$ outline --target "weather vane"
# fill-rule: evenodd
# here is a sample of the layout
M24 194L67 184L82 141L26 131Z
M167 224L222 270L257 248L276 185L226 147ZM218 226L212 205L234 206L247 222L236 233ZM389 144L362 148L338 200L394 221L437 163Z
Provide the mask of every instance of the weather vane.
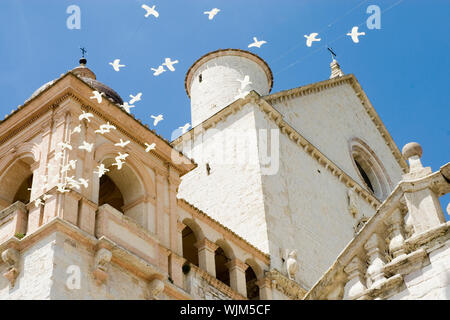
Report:
M80 49L82 53L82 58L86 57L85 56L85 53L87 53L87 51L84 47L80 47Z
M337 56L335 52L334 52L332 48L328 47L327 46L327 50L331 53L333 61L334 60L336 59L333 59Z

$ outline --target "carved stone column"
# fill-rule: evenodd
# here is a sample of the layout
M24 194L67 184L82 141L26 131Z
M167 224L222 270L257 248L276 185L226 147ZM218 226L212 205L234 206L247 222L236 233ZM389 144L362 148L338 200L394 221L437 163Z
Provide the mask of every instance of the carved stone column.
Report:
M406 254L404 246L404 238L402 230L403 218L400 209L396 209L389 219L390 227L390 237L389 248L390 252L394 258L394 259L401 256Z
M218 246L212 242L205 238L199 240L195 245L198 249L199 267L209 273L211 276L216 277L215 262L215 251L217 250Z
M376 287L377 285L386 280L383 269L385 264L385 260L382 253L382 243L380 238L375 232L365 244L364 247L367 252L367 256L369 257L369 266L367 270L368 278L370 284L370 288Z
M242 295L246 297L247 295L246 281L245 274L245 270L249 267L245 263L237 259L232 259L234 260L229 261L226 265L229 270L230 274L230 284L231 288Z
M270 278L266 277L265 278L259 279L256 284L258 285L259 289L260 296L260 300L272 300L272 283Z
M367 288L366 288L364 276L365 271L365 267L361 260L356 256L355 256L348 265L344 268L344 272L347 274L348 278L347 282L344 288L344 300L351 300L359 298Z

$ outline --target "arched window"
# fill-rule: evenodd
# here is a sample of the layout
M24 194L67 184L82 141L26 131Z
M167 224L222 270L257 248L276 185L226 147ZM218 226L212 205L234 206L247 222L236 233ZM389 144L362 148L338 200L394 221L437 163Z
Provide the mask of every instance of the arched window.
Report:
M199 265L198 256L198 250L195 245L197 241L197 238L195 234L192 229L188 226L187 226L183 229L182 234L183 256L187 261L197 266Z
M257 277L255 272L251 266L250 266L246 269L245 274L246 282L247 294L247 298L250 300L259 300L260 298L259 292L259 288L257 284Z
M381 162L376 156L374 152L370 149L366 143L359 139L353 139L351 142L351 154L357 174L368 191L374 194L378 199L383 200L389 195L391 183L384 167Z
M104 204L108 204L110 205L119 211L123 212L124 201L123 197L120 191L113 181L112 181L110 177L105 175L100 178L99 201L98 205L100 206Z
M33 179L33 174L31 168L31 164L35 161L31 158L25 157L27 158L22 158L15 161L7 167L0 177L0 209L3 209L17 201L20 201L26 204L30 202L31 188Z
M229 270L227 266L227 264L230 260L226 255L224 250L219 246L216 250L215 253L215 260L216 278L224 283L229 286L230 286L230 277Z

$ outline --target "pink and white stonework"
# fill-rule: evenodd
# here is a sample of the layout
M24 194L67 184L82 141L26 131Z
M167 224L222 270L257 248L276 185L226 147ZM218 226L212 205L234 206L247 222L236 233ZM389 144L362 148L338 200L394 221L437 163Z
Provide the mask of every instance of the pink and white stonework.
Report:
M188 71L185 84L191 100L192 129L169 143L120 107L123 101L115 91L99 81L83 59L78 67L41 87L21 106L0 123L0 299L262 299L450 299L450 223L446 221L438 198L450 191L450 163L444 164L436 173L421 164L422 148L416 143L407 144L400 152L354 75L345 75L336 61L331 62L331 77L324 81L272 94L273 76L268 65L255 54L242 50L226 49L212 52L200 58ZM95 131L108 122L116 128L102 134ZM102 103L90 98L95 90L104 93ZM116 165L119 153L127 155L121 168ZM93 150L78 149L84 142L93 143ZM109 171L99 178L98 168L102 163ZM246 75L251 83L242 90L240 82ZM94 115L89 121L78 118L84 112ZM146 153L146 144L155 143L155 149ZM114 145L121 140L131 142L123 147ZM66 182L87 180L86 186Z

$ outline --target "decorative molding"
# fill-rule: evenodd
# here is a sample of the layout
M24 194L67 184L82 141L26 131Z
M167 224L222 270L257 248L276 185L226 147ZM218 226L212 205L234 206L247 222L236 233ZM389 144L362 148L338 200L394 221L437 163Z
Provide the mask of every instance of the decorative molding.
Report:
M19 251L13 248L9 248L5 250L4 250L1 255L2 260L7 264L7 268L3 275L10 283L11 287L14 287L15 283L16 280L20 272L19 264L20 256Z
M104 248L101 248L96 252L95 257L94 268L93 273L95 280L96 278L97 285L100 285L107 281L108 276L108 272L107 274L108 267L111 261L112 255L111 251L108 250Z
M307 291L301 287L301 285L294 281L289 279L283 275L276 269L271 270L266 272L265 276L271 280L272 284L272 288L279 291L288 297L294 300L301 300L305 295Z

